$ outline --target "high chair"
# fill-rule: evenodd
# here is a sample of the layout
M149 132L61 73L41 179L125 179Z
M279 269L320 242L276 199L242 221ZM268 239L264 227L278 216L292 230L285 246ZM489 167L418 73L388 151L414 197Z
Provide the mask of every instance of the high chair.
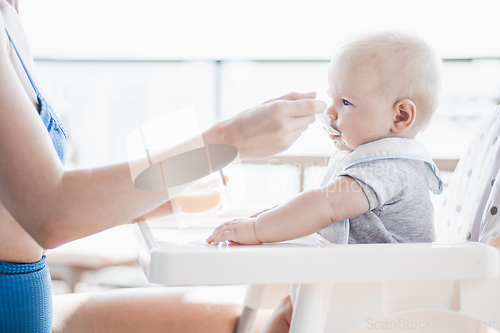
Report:
M370 331L483 332L490 328L500 329L500 255L496 247L500 233L499 212L500 198L497 179L500 167L500 150L497 138L500 133L500 107L488 117L471 145L470 152L460 161L448 191L450 195L446 202L451 217L446 221L448 243L338 245L330 243L316 233L295 241L254 246L241 246L229 245L216 247L204 244L203 239L209 236L213 228L202 230L179 230L175 228L151 228L146 221L137 223L136 229L140 243L138 255L146 275L151 282L169 285L210 285L249 284L244 311L237 328L237 333L252 333L256 311L263 306L272 308L288 291L288 284L292 283L292 296L294 307L290 332L303 333ZM273 285L282 285L277 290Z
M448 188L448 196L443 202L447 212L445 222L446 240L452 244L421 244L417 245L401 244L348 245L354 253L356 247L362 247L366 254L365 260L369 261L375 251L380 254L386 246L388 267L371 267L355 272L356 265L346 263L338 270L352 270L351 281L344 281L322 274L330 282L316 284L300 283L291 288L294 310L290 332L315 332L386 331L403 332L408 331L443 332L485 332L489 329L500 330L500 298L499 257L495 247L500 247L500 194L499 190L500 176L500 145L497 141L500 134L500 106L486 119L473 140L469 148L458 164ZM237 333L253 332L256 313L259 308L274 308L289 291L286 285L249 285L247 291L244 310L237 328ZM429 258L429 262L421 262L421 267L408 267L419 253L440 246L450 248L449 259L439 256ZM476 258L481 268L467 265L462 259L470 259L478 249L486 250ZM452 273L442 265L444 260L451 260L456 266L456 271ZM407 246L411 246L415 252L405 259L402 252ZM402 277L401 271L411 269L413 273ZM477 269L477 277L466 276Z

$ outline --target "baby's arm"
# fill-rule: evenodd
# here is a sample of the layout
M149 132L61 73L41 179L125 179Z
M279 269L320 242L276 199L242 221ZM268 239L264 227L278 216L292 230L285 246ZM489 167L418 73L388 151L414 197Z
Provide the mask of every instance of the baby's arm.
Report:
M304 192L282 205L264 213L255 218L247 218L228 222L218 227L207 241L216 245L221 241L228 240L244 244L258 244L262 242L277 242L302 237L318 231L334 222L362 214L369 209L369 203L362 189L355 180L347 176L340 176L326 186L321 188Z

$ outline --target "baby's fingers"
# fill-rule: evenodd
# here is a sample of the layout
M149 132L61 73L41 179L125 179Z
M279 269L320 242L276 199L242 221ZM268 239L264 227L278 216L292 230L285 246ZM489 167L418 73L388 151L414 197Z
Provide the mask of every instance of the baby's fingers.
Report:
M212 243L217 235L220 234L221 230L231 223L231 220L230 222L226 222L222 224L216 228L214 230L212 234L209 238L206 239L206 242L210 244L211 243Z
M216 233L214 232L210 237L206 239L206 241L209 245L210 244L214 241Z
M220 242L228 241L232 241L234 238L234 232L230 231L231 230L227 230L222 232L214 238L213 245L217 246Z
M227 234L228 233L227 228L227 223L222 224L224 225L219 226L207 240L206 239L207 243L212 244L215 246L216 246L220 243L219 242L226 240L224 239L220 239L224 237L223 235Z

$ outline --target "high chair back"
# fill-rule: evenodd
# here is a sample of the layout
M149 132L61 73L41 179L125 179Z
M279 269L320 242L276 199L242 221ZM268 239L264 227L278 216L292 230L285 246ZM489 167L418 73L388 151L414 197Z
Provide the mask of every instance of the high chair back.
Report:
M500 135L500 107L488 116L480 127L465 154L458 164L448 188L448 197L444 203L447 213L445 224L447 240L454 242L460 242L467 241L488 243L498 247L500 244L497 239L500 234L500 193L499 189L500 177L500 143L498 139Z

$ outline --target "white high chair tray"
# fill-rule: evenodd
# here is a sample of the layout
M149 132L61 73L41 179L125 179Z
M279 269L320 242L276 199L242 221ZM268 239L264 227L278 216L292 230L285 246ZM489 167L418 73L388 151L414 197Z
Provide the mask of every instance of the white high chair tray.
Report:
M500 254L495 248L479 243L465 243L453 244L443 243L339 245L330 243L319 235L315 234L293 241L252 246L244 245L226 245L216 247L205 242L213 230L213 226L202 226L198 228L178 229L174 225L150 227L147 221L141 221L134 226L139 242L138 257L149 282L173 286L204 285L303 283L333 282L455 280L468 280L499 277L500 273ZM217 220L214 226L224 222L228 218Z

